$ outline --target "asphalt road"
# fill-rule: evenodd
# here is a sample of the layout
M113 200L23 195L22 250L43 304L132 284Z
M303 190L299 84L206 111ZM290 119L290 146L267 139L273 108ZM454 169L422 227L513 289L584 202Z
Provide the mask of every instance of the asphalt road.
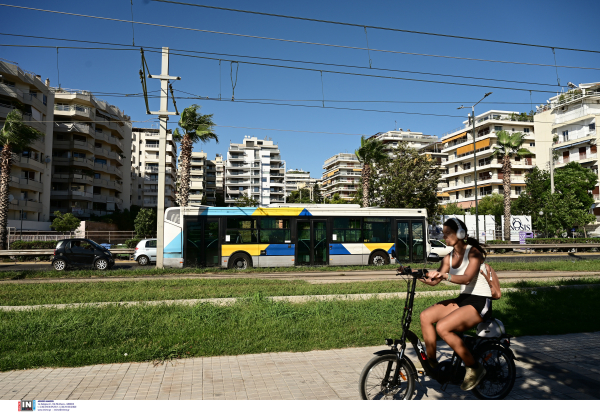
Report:
M53 268L49 261L43 261L45 262L27 263L0 263L0 271L14 271L37 270L45 271L48 270L53 270ZM142 268L136 262L132 261L124 261L117 260L112 269L129 269ZM154 267L154 265L150 265L147 267Z

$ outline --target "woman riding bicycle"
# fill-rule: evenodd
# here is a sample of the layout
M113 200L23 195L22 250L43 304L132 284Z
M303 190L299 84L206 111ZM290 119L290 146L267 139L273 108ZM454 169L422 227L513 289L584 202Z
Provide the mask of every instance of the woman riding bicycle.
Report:
M446 245L453 247L453 251L444 258L438 271L429 271L429 278L421 280L432 287L444 280L461 285L460 295L456 298L439 302L422 312L420 316L422 332L426 347L427 355L433 368L439 366L436 357L436 332L462 359L466 367L466 374L461 389L469 391L476 387L484 376L486 372L483 365L477 363L461 338L454 332L463 332L491 317L492 306L490 286L486 277L481 270L486 254L483 248L476 239L468 237L466 225L455 217L444 222L443 235Z

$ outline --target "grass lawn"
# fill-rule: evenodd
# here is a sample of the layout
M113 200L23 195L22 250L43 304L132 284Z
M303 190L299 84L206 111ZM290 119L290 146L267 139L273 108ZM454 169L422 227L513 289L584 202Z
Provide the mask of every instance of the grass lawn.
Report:
M120 269L103 271L93 270L72 270L60 272L50 270L0 271L0 280L15 279L54 278L80 278L103 277L131 277L202 274L231 274L240 272L233 269L207 268L187 268L179 269L175 268L159 269L151 267L131 270ZM495 261L490 263L496 271L556 271L579 272L596 272L600 275L600 260L560 261L534 262L525 260L518 262L505 262ZM399 265L386 265L381 267L367 266L330 266L306 267L258 268L251 268L241 273L278 273L301 272L333 272L372 271L395 271ZM412 264L413 268L421 268L422 264ZM434 264L429 264L428 268L436 268Z
M70 303L145 301L212 298L249 297L259 294L263 296L329 295L338 294L346 294L406 292L406 284L401 278L397 280L319 284L313 284L300 280L232 279L198 279L130 281L114 282L69 283L13 284L5 284L0 290L0 306L11 306ZM543 282L536 281L506 282L502 283L501 287L533 287L559 285L588 284L600 284L600 278L580 278L565 280L554 280ZM416 291L459 290L459 285L438 284L435 288L418 282Z
M225 308L203 303L192 307L175 305L120 307L39 310L19 312L0 312L0 371L40 367L75 366L136 361L157 361L196 356L210 356L289 351L302 351L375 345L383 345L383 338L399 337L400 318L404 302L400 299L353 301L333 301L298 304L269 301L256 296ZM600 288L582 289L553 289L505 293L502 299L494 303L494 313L507 327L508 332L517 335L557 334L600 331L600 320L591 314L600 312ZM440 298L416 298L413 329L420 336L419 313Z

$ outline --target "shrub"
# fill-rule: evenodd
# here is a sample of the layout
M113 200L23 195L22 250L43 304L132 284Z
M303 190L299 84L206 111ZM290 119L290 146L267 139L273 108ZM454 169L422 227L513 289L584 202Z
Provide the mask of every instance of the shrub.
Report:
M125 246L126 244L127 248L135 248L137 245L142 239L136 238L132 239L130 239L125 241Z
M10 250L36 249L54 249L58 241L22 241L13 241L10 245Z

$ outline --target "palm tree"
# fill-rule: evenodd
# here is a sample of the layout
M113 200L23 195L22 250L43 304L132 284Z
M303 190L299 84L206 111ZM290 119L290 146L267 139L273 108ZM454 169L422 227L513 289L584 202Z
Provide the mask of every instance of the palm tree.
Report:
M372 165L379 163L384 160L387 156L385 152L385 146L383 142L375 138L366 139L363 135L361 138L361 145L355 152L356 155L359 161L363 162L362 173L362 207L369 207L369 199L371 172Z
M510 239L511 202L510 198L511 192L511 173L512 167L511 158L516 157L532 156L534 154L527 149L522 148L524 134L520 132L512 133L503 130L496 133L498 139L492 155L498 157L502 166L501 170L503 175L504 209L504 239Z
M14 153L20 153L43 135L43 133L25 124L22 119L22 114L17 108L8 113L3 127L0 131L0 144L3 148L0 154L0 249L6 249L8 237L7 226L9 202L8 198L11 175L11 171Z
M183 137L177 128L173 135L175 141L180 143L180 162L179 166L180 174L179 199L180 205L184 207L188 205L190 182L190 177L191 157L193 144L199 142L206 142L213 138L218 143L218 136L213 131L214 124L212 120L212 114L203 115L199 112L200 106L195 104L183 110L178 125L183 129Z

